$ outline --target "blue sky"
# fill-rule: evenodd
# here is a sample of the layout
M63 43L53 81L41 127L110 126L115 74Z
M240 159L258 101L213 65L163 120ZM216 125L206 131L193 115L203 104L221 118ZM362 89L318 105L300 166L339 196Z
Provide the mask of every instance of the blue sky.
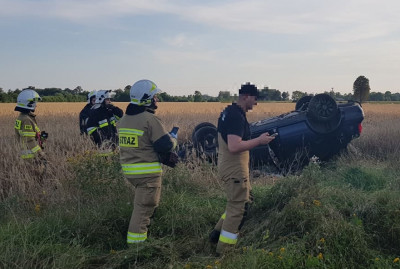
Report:
M386 91L399 92L400 60L400 0L342 0L328 1L306 0L249 0L245 1L229 0L218 1L168 0L0 0L0 87L6 90L20 88L31 85L41 88L49 87L74 88L79 85L85 90L122 88L144 78L153 80L163 91L173 95L184 95L193 94L195 90L214 96L221 90L236 92L242 83L249 81L260 87L266 86L284 91L298 90L314 93L333 90L345 93L351 92L354 80L361 74L369 78L372 91Z

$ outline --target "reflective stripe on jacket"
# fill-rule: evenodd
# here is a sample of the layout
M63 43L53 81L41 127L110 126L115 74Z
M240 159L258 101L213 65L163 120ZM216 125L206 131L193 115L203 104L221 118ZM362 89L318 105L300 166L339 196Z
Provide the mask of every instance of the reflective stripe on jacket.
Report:
M121 164L123 172L126 175L134 175L149 174L160 173L162 172L162 168L161 163L157 162L153 162L155 163L146 163L126 164Z
M91 137L96 144L99 148L105 141L110 141L117 145L117 139L116 120L123 116L123 111L117 107L113 106L110 106L109 109L104 105L98 106L95 105L90 109L89 116L86 127L87 132Z
M36 122L35 115L31 113L21 113L16 120L14 128L15 130L16 137L19 143L20 147L20 157L23 159L30 159L35 157L36 153L41 150L38 139L40 136L40 130Z
M150 112L145 111L141 113L133 115L129 115L125 114L117 124L120 152L120 161L124 175L130 178L152 177L153 176L162 173L162 166L159 160L159 156L154 147L154 143L163 136L167 134L160 119Z

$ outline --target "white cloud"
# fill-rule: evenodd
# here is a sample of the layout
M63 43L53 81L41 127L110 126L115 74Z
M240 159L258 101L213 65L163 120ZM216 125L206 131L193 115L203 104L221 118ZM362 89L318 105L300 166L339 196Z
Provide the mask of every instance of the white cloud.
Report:
M172 37L170 37L164 38L164 42L171 46L181 48L189 46L193 46L195 44L195 40L194 39L190 39L187 35L183 33L180 33Z
M400 1L394 0L381 1L365 0L339 0L330 2L313 0L304 0L292 1L286 0L278 1L266 0L230 1L206 3L193 5L184 4L180 1L154 0L72 0L68 1L62 0L53 1L47 0L32 1L26 0L0 0L0 15L5 16L21 16L46 17L64 19L80 23L89 23L94 21L102 21L124 16L134 16L140 14L171 14L188 21L225 29L265 33L302 34L315 33L323 33L330 34L333 42L351 41L372 38L390 34L400 29Z

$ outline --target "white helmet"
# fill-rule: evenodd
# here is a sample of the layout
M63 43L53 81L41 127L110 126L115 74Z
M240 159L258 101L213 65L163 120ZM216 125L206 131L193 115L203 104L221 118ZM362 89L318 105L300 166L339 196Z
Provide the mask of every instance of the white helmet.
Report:
M17 100L17 106L15 107L18 107L31 110L34 111L36 107L36 102L42 100L38 93L30 87L26 89L25 89L18 95Z
M130 90L130 95L131 101L130 103L141 106L150 106L152 102L153 96L160 92L162 92L161 91L154 82L153 82L149 80L140 80L135 83L132 86Z
M92 91L88 93L87 98L87 102L89 105L91 98L95 97L96 99L96 91Z
M96 92L96 99L95 103L97 104L101 104L104 100L109 98L111 99L113 95L111 90L100 90Z

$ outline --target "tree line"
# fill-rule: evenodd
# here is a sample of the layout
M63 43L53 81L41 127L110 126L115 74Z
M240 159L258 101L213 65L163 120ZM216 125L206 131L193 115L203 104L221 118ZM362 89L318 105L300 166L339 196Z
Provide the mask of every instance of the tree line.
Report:
M43 102L86 102L87 98L88 91L85 91L79 86L72 90L68 88L63 90L59 88L55 88L35 89L35 90L41 97ZM13 91L9 90L6 92L0 87L0 102L5 103L9 103L16 102L19 94L22 90L18 89Z
M370 92L369 81L365 76L359 76L354 83L353 88L353 93L342 94L333 90L333 88L329 91L323 91L338 101L354 100L367 101L400 101L400 93L393 93L389 91L381 92ZM64 89L58 88L35 89L42 98L43 102L86 102L89 91L85 91L79 86L72 90L68 88ZM193 94L178 96L174 96L170 95L165 92L158 94L158 97L161 102L231 102L237 99L237 94L232 94L228 91L219 91L218 96L215 97L204 94L195 90ZM302 96L315 95L296 90L292 92L291 97L288 91L282 92L276 89L271 89L268 87L261 88L258 101L298 101ZM118 102L130 102L130 97L129 93L131 85L127 85L124 89L119 89L113 90L114 94L113 101ZM17 89L13 91L9 90L6 92L0 87L0 102L5 103L16 102L17 97L21 90Z

